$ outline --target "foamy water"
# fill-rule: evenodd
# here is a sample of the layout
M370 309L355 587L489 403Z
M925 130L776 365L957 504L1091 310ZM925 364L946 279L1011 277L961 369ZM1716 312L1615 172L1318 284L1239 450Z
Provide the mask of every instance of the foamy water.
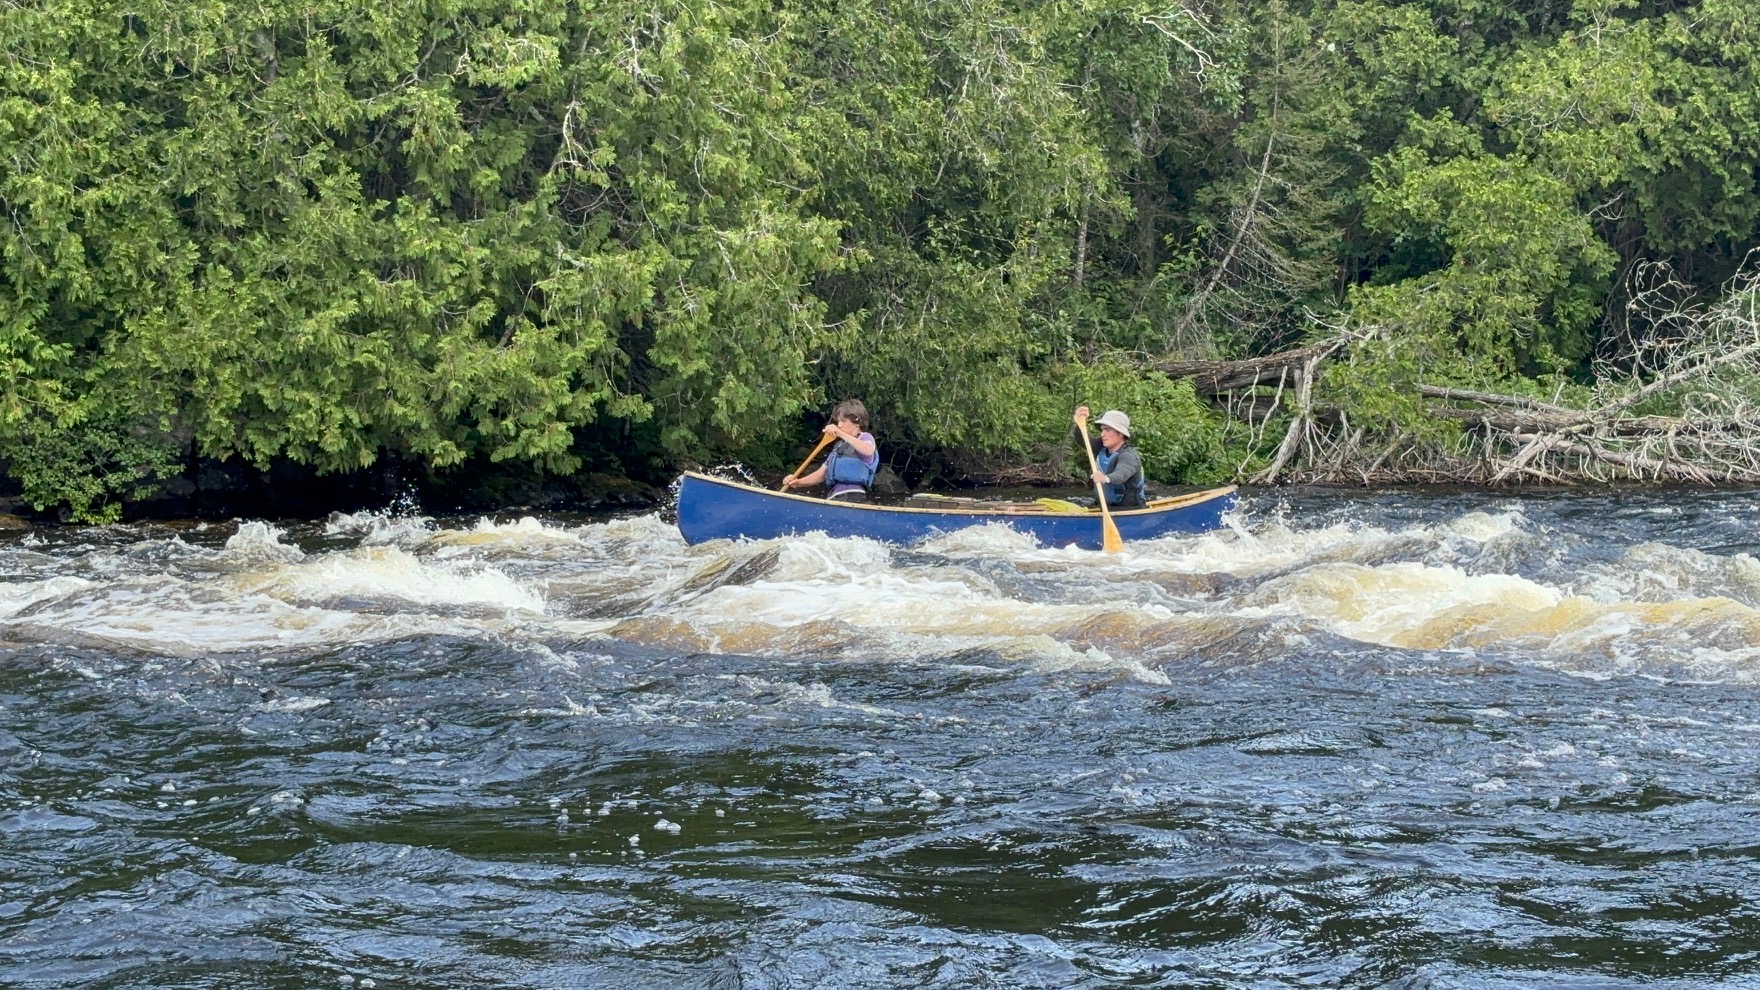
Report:
M714 653L810 655L869 663L987 649L1022 664L1106 664L1141 673L1231 635L1270 628L1400 649L1489 652L1516 650L1534 662L1608 671L1677 670L1686 662L1698 676L1749 679L1760 640L1760 564L1746 553L1720 555L1645 539L1569 569L1523 567L1519 547L1547 539L1519 506L1465 511L1411 524L1345 517L1314 524L1249 509L1218 532L1143 542L1117 555L1041 546L1001 524L960 531L909 548L813 534L796 539L686 546L673 527L653 516L590 523L537 518L445 520L364 513L333 517L320 527L283 528L259 522L207 527L199 540L67 535L57 552L14 550L23 567L0 591L0 630L16 641L91 638L169 654L328 648L424 634L507 636L540 644L584 638Z

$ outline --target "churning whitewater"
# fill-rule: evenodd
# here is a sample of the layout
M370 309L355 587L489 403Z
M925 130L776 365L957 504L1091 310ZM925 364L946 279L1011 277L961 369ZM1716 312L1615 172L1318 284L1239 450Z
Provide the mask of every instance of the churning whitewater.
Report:
M1290 649L1319 638L1474 656L1519 652L1524 662L1557 665L1588 674L1636 673L1747 680L1760 642L1760 561L1643 539L1615 549L1590 545L1590 536L1552 531L1514 503L1400 524L1349 516L1305 527L1276 509L1247 510L1218 533L1149 540L1115 557L1071 548L1049 550L1000 525L958 532L910 548L824 537L687 546L659 515L582 523L534 518L454 520L337 514L321 526L257 522L127 527L30 535L0 551L9 582L0 588L0 627L12 643L57 643L142 654L225 657L242 664L264 650L287 656L420 636L460 636L536 645L622 644L689 653L777 656L883 663L984 652L1027 666L1076 664L1166 683L1164 668L1203 657L1220 644L1271 643Z
M336 515L323 522L182 523L35 531L0 544L0 838L10 850L0 900L0 983L24 987L391 986L1646 986L1760 979L1760 863L1751 840L1760 732L1760 568L1747 493L1535 495L1320 493L1248 497L1218 532L1135 543L1119 555L1043 547L1001 525L962 531L909 547L821 536L689 546L659 513L625 518Z

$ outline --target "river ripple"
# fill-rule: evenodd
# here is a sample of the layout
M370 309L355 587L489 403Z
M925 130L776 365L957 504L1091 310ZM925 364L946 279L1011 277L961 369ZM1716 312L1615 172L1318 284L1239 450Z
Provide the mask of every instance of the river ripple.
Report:
M969 532L908 549L820 538L688 548L661 519L420 519L361 514L313 524L158 525L35 533L0 545L0 984L21 987L1644 987L1760 984L1760 703L1760 575L1750 493L1538 496L1313 493L1248 499L1229 531L1131 546L1122 557L1040 548L1004 530Z

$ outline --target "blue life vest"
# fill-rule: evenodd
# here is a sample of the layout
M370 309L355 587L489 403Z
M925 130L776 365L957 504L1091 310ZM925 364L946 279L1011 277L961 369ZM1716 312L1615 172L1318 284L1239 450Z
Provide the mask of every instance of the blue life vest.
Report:
M1103 473L1110 474L1120 454L1125 449L1122 445L1118 451L1109 451L1102 446L1096 456L1098 468ZM1135 488L1135 506L1146 505L1146 481L1143 473L1140 469L1133 479L1127 479L1125 483ZM1126 501L1126 492L1120 484L1107 484L1107 500L1109 505L1117 505Z
M866 490L870 489L877 469L878 459L876 455L875 465L869 465L847 442L839 440L834 446L826 462L825 483L829 486L848 484L857 485Z

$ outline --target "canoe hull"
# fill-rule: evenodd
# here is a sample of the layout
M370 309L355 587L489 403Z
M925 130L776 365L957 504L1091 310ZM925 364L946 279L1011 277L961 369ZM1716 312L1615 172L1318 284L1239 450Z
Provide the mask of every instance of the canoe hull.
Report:
M724 538L772 539L818 531L834 537L860 537L908 546L930 536L982 524L1001 523L1033 536L1043 545L1101 549L1102 521L1098 514L1000 512L970 509L942 509L849 504L761 489L691 472L682 477L678 505L678 526L686 541L693 544ZM1171 500L1170 504L1113 513L1113 519L1126 543L1180 533L1202 532L1220 527L1222 515L1236 503L1235 488L1228 487Z

